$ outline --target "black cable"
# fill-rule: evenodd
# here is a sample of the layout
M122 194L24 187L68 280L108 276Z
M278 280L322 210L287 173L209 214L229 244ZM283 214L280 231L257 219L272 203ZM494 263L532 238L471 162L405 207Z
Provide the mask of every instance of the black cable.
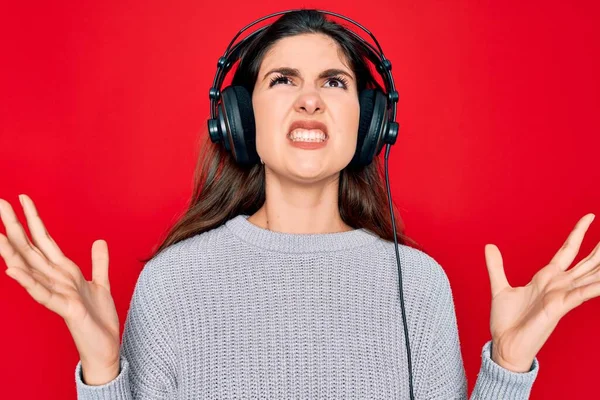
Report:
M407 354L409 381L410 400L414 400L413 386L412 367L410 346L407 323L403 294L402 275L399 254L395 220L393 209L392 199L389 181L388 166L388 161L391 145L387 144L384 158L385 162L385 175L387 191L392 223L393 230L398 271L399 289L401 309L405 338L405 342Z

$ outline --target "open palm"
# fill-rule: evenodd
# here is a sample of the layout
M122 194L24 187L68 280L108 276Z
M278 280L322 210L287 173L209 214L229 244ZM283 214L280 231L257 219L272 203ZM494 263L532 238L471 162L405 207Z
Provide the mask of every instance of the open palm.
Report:
M600 242L589 255L572 268L568 269L578 253L585 234L594 218L594 214L586 214L576 225L564 244L555 255L547 266L538 271L527 285L522 287L511 287L506 279L500 250L494 245L489 244L485 246L485 257L491 284L492 298L490 325L492 340L492 359L502 367L518 372L529 371L536 355L563 316L571 310L586 301L600 295Z
M34 300L63 318L73 338L83 363L86 369L115 369L119 361L119 319L111 293L108 276L109 258L107 243L103 240L96 240L92 246L92 281L87 281L78 266L66 256L48 232L32 200L27 195L23 195L23 207L31 234L32 240L28 238L13 209L7 201L0 199L0 218L6 228L7 236L0 234L0 255L7 264L6 274L18 282L31 296Z

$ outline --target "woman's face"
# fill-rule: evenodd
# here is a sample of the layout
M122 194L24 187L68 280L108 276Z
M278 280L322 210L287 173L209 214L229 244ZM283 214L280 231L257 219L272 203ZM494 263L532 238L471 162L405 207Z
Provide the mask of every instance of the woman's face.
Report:
M322 34L303 34L281 39L272 46L263 59L252 96L256 127L256 142L257 152L269 169L277 174L299 182L312 182L331 177L348 165L355 153L359 120L359 103L355 77L334 39ZM320 121L327 127L327 137L323 146L317 149L305 149L294 146L294 142L288 135L291 124L298 120ZM340 71L319 76L332 68ZM286 72L271 72L281 68L292 69Z

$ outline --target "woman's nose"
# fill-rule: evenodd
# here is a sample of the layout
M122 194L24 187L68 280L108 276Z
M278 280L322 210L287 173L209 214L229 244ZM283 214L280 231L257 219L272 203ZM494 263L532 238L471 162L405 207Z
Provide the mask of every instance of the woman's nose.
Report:
M324 104L320 95L316 91L312 90L313 91L301 93L296 101L295 106L296 110L300 112L306 112L310 114L317 112L322 112L324 109Z

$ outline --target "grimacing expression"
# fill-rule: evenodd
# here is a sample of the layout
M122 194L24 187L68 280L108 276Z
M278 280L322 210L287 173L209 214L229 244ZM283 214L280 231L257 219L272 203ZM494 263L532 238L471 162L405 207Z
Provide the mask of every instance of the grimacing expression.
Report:
M356 148L360 109L355 77L337 43L325 34L302 34L281 39L274 44L265 55L260 67L252 96L256 128L256 147L259 155L269 169L280 176L300 182L314 182L336 175L350 163ZM328 137L325 147L315 150L307 150L294 147L287 135L291 123L297 119L319 121L327 125ZM332 69L341 70L321 76L322 72ZM287 71L272 71L286 67Z

